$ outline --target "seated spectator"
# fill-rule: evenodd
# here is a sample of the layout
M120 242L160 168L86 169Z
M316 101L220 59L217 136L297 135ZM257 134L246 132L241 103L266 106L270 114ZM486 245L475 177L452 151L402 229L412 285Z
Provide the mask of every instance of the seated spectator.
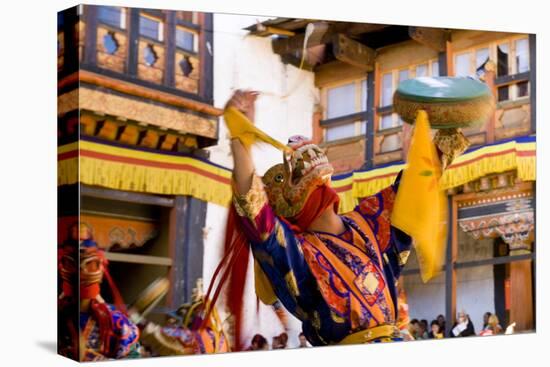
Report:
M428 339L428 325L427 320L423 319L419 321L419 334L418 332L419 339Z
M445 333L446 327L446 322L445 317L441 314L437 316L437 321L439 325L441 334L442 333Z
M271 348L272 350L279 349L283 349L282 346L282 344L280 340L280 336L274 336L272 340L272 344Z
M476 335L475 331L474 326L469 316L462 310L458 315L457 322L454 323L449 336L452 337L464 337L469 336Z
M301 332L298 337L299 337L299 348L302 348L309 347L308 341L307 340L303 332Z
M490 312L486 312L485 314L484 312L483 319L483 330L487 328L489 317L493 314Z
M267 350L268 348L268 343L266 338L259 334L257 334L253 336L250 347L246 350L252 351L257 350Z
M285 332L284 332L279 335L280 349L285 349L287 348L288 338L288 334Z
M488 317L488 320L486 326L480 333L481 336L497 335L502 333L503 330L499 323L498 317L496 315L492 314Z
M430 324L431 329L429 333L428 332L428 337L431 339L439 339L443 338L443 333L445 332L441 330L440 327L440 326L437 320L432 320Z
M409 324L409 333L413 339L414 340L420 339L419 336L419 321L416 319L412 319Z

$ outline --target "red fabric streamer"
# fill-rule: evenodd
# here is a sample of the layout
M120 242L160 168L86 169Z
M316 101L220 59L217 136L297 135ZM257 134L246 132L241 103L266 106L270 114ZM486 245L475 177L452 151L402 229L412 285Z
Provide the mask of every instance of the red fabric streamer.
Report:
M80 298L81 300L86 299L94 299L99 295L100 291L100 287L99 283L95 283L85 286L81 286L80 289Z
M108 283L112 294L114 303L117 309L127 316L127 309L119 290L118 289L108 270L107 264L108 264L107 260L104 258L104 276Z
M65 297L71 297L73 294L73 288L71 284L69 282L63 281L62 284L62 291Z
M245 281L249 258L250 247L244 233L238 223L238 216L233 206L229 211L226 230L226 234L224 246L224 255L215 271L205 298L205 300L212 300L208 303L202 327L206 327L209 321L209 317L224 286L228 281L227 300L227 304L230 311L235 317L235 350L241 350L240 338L241 332L242 306ZM216 285L216 280L221 273L221 276ZM209 298L213 289L214 291L212 298Z

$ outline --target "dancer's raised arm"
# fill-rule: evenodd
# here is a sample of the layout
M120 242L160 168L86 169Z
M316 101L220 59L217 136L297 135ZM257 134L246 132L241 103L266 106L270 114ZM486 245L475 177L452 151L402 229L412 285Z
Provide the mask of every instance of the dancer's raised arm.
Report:
M250 150L237 138L233 138L231 141L231 146L234 164L233 173L235 183L238 194L244 194L250 190L252 182L252 177L255 170ZM243 91L238 90L233 95L226 105L226 108L233 107L237 108L240 111L251 121L253 121L255 112L254 104L257 97L257 92Z

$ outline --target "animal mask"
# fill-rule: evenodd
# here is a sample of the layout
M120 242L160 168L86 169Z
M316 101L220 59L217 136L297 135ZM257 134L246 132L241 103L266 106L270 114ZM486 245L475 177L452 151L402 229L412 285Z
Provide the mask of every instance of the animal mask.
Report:
M322 150L308 139L302 136L294 136L289 138L288 145L293 150L291 154L283 153L283 163L271 167L265 174L262 179L271 206L277 215L287 218L295 217L302 209L311 193L317 188L324 185L329 185L331 176L333 172L333 168Z

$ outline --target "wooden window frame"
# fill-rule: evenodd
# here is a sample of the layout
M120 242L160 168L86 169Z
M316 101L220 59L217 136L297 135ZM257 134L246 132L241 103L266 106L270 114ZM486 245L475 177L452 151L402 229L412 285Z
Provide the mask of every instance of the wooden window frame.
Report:
M508 61L508 74L501 76L495 75L495 86L497 90L501 87L509 87L509 99L497 103L506 103L517 101L529 101L530 94L531 57L529 39L529 34L522 34L513 36L502 38L488 42L483 43L470 47L454 51L452 55L452 63L453 67L450 75L456 76L456 60L458 55L470 54L470 71L475 76L476 60L476 51L485 48L489 48L489 58L496 65L498 61L497 56L497 47L502 44L507 44L509 48ZM527 39L529 49L528 52L529 61L528 59L529 71L518 73L517 69L516 50L516 40ZM529 94L518 98L518 89L517 84L528 80L528 86Z
M174 30L175 34L174 35L174 41L176 52L180 52L185 54L189 56L197 56L199 52L199 45L200 35L198 29L188 27L180 24L176 24ZM178 46L176 43L176 33L178 29L193 34L193 50L189 50Z
M140 39L144 39L148 41L154 42L156 44L160 46L166 47L166 39L165 35L166 21L166 17L163 16L161 17L154 15L149 14L148 12L140 11L139 16L139 30L138 34ZM158 34L159 38L155 39L141 33L141 17L151 20L155 21L159 23Z
M176 23L177 24L187 28L191 28L200 29L200 12L192 11L175 11L175 15ZM183 19L178 16L178 13L191 13L191 22L187 21Z
M84 58L79 66L81 69L118 79L204 103L213 104L213 55L211 51L213 46L213 13L193 12L197 24L193 24L176 19L176 11L165 11L124 7L126 19L126 29L120 29L101 22L101 26L120 32L125 32L128 39L128 53L125 72L118 72L97 66L96 56L97 30L98 22L97 11L100 5L84 5L82 16L86 24L86 36ZM138 42L140 38L160 47L165 47L165 77L162 83L156 83L141 79L137 77L138 54ZM175 87L175 52L182 52L189 56L198 57L200 61L199 89L197 93L188 92ZM164 29L162 42L139 34L139 21L141 16L160 19ZM175 32L176 24L194 33L196 53L175 47ZM61 70L58 77L61 78L75 71L77 67L72 68L67 63ZM74 31L67 23L64 28L66 41L73 35ZM70 54L69 50L65 40L65 55ZM72 59L67 56L66 62Z
M332 144L340 141L344 141L365 136L366 131L361 131L362 122L364 122L368 125L367 113L368 105L363 111L362 106L363 98L366 106L366 99L369 92L368 85L367 76L359 78L356 77L338 81L324 85L321 89L321 101L323 108L323 119L320 123L323 130L323 142ZM354 101L355 111L349 114L331 118L327 118L328 104L328 91L331 89L343 86L354 82L355 92ZM354 123L355 135L339 139L327 140L327 130L330 128ZM363 96L362 82L367 83L367 95Z
M98 6L97 10L101 7L114 8L116 8L120 10L121 16L119 20L119 26L116 26L112 24L102 21L99 16L99 11L97 11L97 18L97 23L107 28L112 29L119 32L126 32L128 28L128 8L121 6L112 6L100 5L102 6Z

